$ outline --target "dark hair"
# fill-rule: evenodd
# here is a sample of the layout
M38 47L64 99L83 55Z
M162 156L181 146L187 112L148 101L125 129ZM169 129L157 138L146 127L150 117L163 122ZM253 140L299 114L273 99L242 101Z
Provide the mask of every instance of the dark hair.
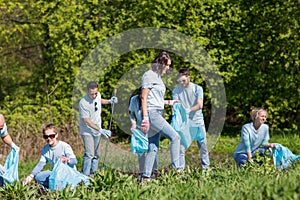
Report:
M141 86L136 90L135 90L133 94L130 98L129 101L129 105L130 103L130 102L133 96L138 95L138 103L139 105L137 106L141 107L141 100L142 86Z
M152 61L152 70L159 73L160 74L161 74L165 64L166 66L167 64L169 59L170 61L171 59L171 64L170 68L172 65L172 60L169 54L168 53L163 51L164 52L159 53L156 58ZM169 74L168 72L167 74Z
M179 76L190 76L190 73L188 69L187 68L183 68L179 70L178 75Z
M58 129L55 124L52 123L47 125L43 128L42 133L45 134L45 131L51 129L52 129L55 134L59 133L58 132Z
M87 90L92 89L98 88L98 84L94 81L92 81L88 83L87 86Z

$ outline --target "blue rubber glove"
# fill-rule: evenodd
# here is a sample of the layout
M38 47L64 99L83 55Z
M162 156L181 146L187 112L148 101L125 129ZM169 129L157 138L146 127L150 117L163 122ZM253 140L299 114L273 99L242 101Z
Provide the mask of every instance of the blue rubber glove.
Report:
M116 96L112 96L110 100L109 99L110 104L117 104L118 102L118 98Z
M110 130L102 129L101 130L101 134L105 136L107 138L111 137L111 131Z
M14 142L10 145L11 147L11 148L17 152L19 151L19 147L17 146L16 145Z

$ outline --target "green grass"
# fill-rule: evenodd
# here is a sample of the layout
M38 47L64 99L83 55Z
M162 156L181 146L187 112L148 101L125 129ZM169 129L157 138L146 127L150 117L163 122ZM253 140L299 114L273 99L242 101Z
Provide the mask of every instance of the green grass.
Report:
M0 199L146 199L231 199L300 199L300 187L299 180L300 162L295 162L287 171L279 171L275 170L271 160L267 160L266 164L262 166L258 166L254 164L238 170L231 155L240 139L227 136L222 136L211 152L211 169L208 171L201 171L198 155L198 150L194 143L187 153L187 168L185 172L181 174L177 174L168 168L162 169L161 174L158 178L149 183L139 184L134 175L123 173L108 167L104 176L99 173L96 174L94 179L90 182L89 186L79 185L73 190L67 188L60 192L57 191L45 193L41 192L36 184L23 187L20 181L15 184L0 188ZM289 147L292 151L297 149L297 144L299 144L299 136L291 136L277 135L272 137L272 142L277 142ZM26 174L32 170L36 162L20 163L19 170L20 177Z

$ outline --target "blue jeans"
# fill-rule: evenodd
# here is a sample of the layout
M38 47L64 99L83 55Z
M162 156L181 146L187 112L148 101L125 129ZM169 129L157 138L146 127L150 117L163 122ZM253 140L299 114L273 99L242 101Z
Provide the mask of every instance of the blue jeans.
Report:
M49 188L49 178L52 172L51 170L48 170L40 172L34 176L35 181L40 184L48 188Z
M142 174L144 170L144 167L145 163L146 153L142 153L144 154L138 154L139 169L139 173ZM155 158L152 170L152 173L157 173L158 171L158 155L156 155L156 158Z
M95 171L99 170L98 169L100 153L100 151L101 135L97 136L89 135L81 135L83 140L84 148L84 155L82 169L82 173L86 175L93 175Z
M0 177L0 186L4 186L4 181L2 177Z
M160 132L156 134L151 137L148 138L149 143L149 147L148 152L145 159L145 165L143 175L143 177L147 177L150 178L154 162L157 155L157 153L159 145L160 134L159 133L161 133L164 135L171 141L170 146L170 150L172 166L173 168L178 169L179 167L179 159L180 141L180 137L179 135L166 120L165 121L162 128Z
M247 163L248 159L247 154L245 153L237 153L239 154L234 153L234 155L233 155L235 160L239 167L240 167L245 164ZM255 152L258 151L259 151L259 155L263 157L265 156L265 152L269 149L267 148L259 148L255 149L255 150L251 152L252 158L255 158Z
M209 154L208 149L206 143L206 133L205 126L203 125L198 126L200 127L190 127L195 129L200 128L203 134L203 139L197 141L197 145L200 151L200 156L202 167L202 169L206 169L209 168L210 162L209 158ZM180 167L178 167L182 170L186 169L185 168L185 149L183 145L181 145L180 148L180 157L179 161Z

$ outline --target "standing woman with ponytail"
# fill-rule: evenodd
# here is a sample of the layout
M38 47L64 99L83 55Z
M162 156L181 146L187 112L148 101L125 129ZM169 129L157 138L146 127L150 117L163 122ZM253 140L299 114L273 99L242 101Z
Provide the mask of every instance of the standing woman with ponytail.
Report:
M162 80L161 76L169 73L172 62L171 58L169 54L165 52L161 52L153 61L151 65L152 69L145 72L142 78L142 91L141 95L142 119L141 130L148 135L149 146L147 155L145 159L145 164L143 172L143 181L149 181L150 179L152 170L158 150L160 137L160 133L164 135L171 141L170 148L172 167L175 169L179 169L179 160L180 140L180 136L164 118L162 115L164 108L164 104L172 105L179 101L173 100L164 101L164 96L166 89L165 85Z
M273 143L268 143L269 139L270 139L269 134L269 125L265 124L267 117L267 111L261 108L254 108L250 113L253 122L248 123L244 125L243 126L241 132L241 139L233 155L235 160L239 166L246 164L248 160L248 162L253 162L253 160L252 160L255 156L255 152L258 151L261 156L264 156L265 151L269 148L274 148L275 144Z

